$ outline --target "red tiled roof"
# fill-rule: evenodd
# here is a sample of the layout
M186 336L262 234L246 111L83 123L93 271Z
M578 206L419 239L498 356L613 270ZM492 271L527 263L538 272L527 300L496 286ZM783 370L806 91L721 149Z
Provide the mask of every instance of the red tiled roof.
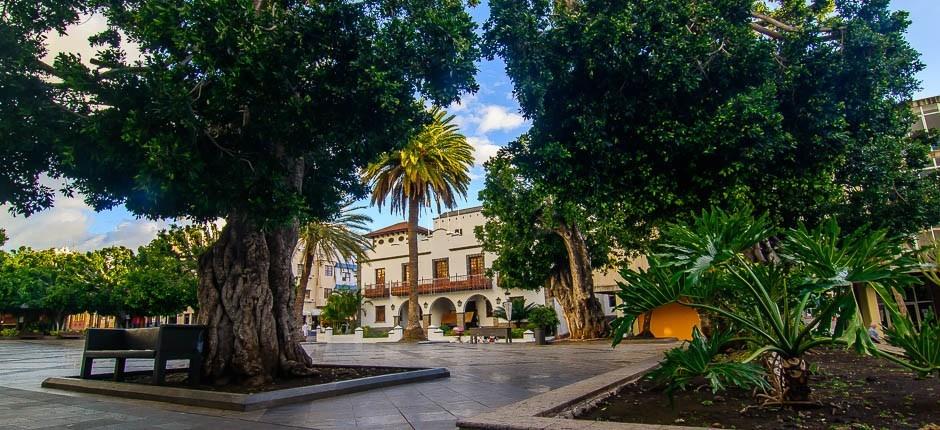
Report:
M408 228L408 222L402 222L395 224L391 225L378 230L372 231L364 236L371 238L389 234L392 234L402 232L407 232ZM417 231L418 234L428 234L429 230L425 228L418 226Z

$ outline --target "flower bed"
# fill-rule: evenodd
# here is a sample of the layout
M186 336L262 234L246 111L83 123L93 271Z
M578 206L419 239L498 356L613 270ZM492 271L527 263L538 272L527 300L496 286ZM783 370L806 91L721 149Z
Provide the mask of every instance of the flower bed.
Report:
M883 360L834 349L821 349L811 355L811 361L817 365L811 377L812 397L820 402L820 406L795 409L771 407L763 408L753 407L757 402L750 391L733 389L713 395L707 388L676 393L672 405L662 389L648 380L629 385L618 394L602 402L578 419L587 420L725 428L775 429L780 428L807 429L866 429L873 428L916 429L940 423L940 378L915 379L909 370Z

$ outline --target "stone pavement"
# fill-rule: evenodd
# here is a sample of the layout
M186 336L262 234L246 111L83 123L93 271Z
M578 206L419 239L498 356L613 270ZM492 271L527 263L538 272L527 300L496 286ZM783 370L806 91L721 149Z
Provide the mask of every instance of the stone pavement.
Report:
M564 343L543 347L526 344L361 344L309 344L305 347L317 363L447 367L451 372L450 378L396 386L320 400L248 412L235 412L42 389L39 383L49 376L76 376L80 364L82 340L51 341L0 341L0 429L70 428L75 429L206 429L218 430L285 428L346 429L453 429L458 417L472 416L647 358L659 355L672 344L622 345L612 350L608 343ZM129 359L128 368L149 368L153 361ZM96 361L96 372L110 372L109 360Z

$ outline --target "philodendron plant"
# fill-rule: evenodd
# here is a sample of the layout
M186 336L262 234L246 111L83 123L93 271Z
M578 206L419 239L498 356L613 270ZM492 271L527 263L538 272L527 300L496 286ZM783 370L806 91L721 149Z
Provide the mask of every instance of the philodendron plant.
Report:
M839 345L852 348L860 353L880 356L923 374L940 373L940 339L935 328L925 327L919 331L900 311L894 294L918 281L911 274L919 268L913 254L901 246L901 239L887 237L885 231L864 229L844 233L834 220L825 221L815 228L800 227L781 231L773 228L767 216L753 216L750 211L728 212L713 208L694 217L692 223L671 225L662 230L646 271L623 270L619 293L623 315L613 322L615 346L633 325L637 317L662 305L677 302L698 309L714 326L709 331L734 330L745 341L749 351L740 358L741 363L762 363L768 382L764 404L796 404L812 401L806 352L824 345ZM905 349L907 357L903 358L885 353L874 344L867 333L856 294L864 286L873 289L883 302L894 327L887 335L887 341ZM680 349L672 355L690 353L691 349ZM828 330L834 317L835 328Z

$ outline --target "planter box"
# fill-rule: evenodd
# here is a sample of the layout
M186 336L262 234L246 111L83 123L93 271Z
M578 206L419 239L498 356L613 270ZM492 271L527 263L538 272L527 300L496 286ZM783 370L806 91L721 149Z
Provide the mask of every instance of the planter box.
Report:
M17 337L20 339L41 339L44 337L44 333L34 332L30 332L26 333L22 333Z
M321 384L282 389L248 394L121 382L98 379L81 379L77 377L49 378L42 382L42 387L144 400L152 400L194 406L239 411L247 411L294 403L302 402L384 387L426 380L449 377L449 371L445 368L419 368L397 367L408 371ZM375 366L339 365L318 365L318 367L337 367L350 368ZM99 379L109 375L93 375ZM128 375L142 372L127 372Z

